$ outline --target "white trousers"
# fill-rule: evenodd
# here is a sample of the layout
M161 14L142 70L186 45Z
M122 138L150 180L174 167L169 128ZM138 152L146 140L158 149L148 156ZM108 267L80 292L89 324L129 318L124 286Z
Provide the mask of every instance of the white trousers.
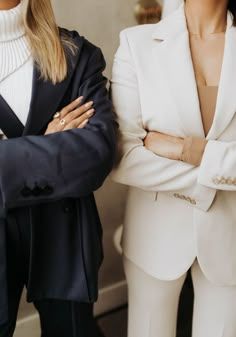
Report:
M128 284L129 294L129 308L128 337L176 337L177 314L179 298L186 274L177 280L169 281L161 281L147 274L132 262L124 257L124 266ZM236 337L236 286L228 287L217 286L208 281L203 274L196 259L191 269L194 288L194 304L193 327L192 337Z

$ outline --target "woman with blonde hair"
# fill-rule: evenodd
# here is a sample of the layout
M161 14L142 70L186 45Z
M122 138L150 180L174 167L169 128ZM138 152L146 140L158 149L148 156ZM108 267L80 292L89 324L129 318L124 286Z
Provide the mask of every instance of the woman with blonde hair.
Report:
M40 316L43 337L92 337L92 305L97 297L97 273L102 260L101 227L93 195L93 191L100 187L112 167L115 153L115 138L111 104L108 98L105 79L102 74L105 64L101 51L77 33L58 28L55 22L50 0L0 0L0 128L2 132L2 139L0 143L0 314L0 337L13 337L19 303L23 287L27 286L27 300L35 304Z
M123 241L124 264L129 288L129 320L128 337L176 337L176 321L180 294L188 270L191 269L194 291L192 337L236 337L236 137L236 0L185 0L178 9L158 24L129 28L121 33L121 44L114 60L112 93L120 129L120 157L113 175L114 180L130 186L125 217Z

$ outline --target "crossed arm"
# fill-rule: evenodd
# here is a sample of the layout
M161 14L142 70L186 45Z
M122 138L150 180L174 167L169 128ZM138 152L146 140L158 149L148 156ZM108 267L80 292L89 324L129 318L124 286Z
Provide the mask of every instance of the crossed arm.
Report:
M172 193L184 191L186 195L193 196L200 201L200 208L207 210L212 202L216 189L236 191L236 142L231 142L215 141L192 137L183 139L159 133L159 132L145 130L143 124L139 90L135 64L130 46L130 42L126 32L121 32L121 43L115 58L113 69L112 90L113 103L115 107L118 122L120 126L120 142L119 161L112 174L113 179L118 182L143 189L147 191L156 191ZM228 178L221 181L215 178L221 176ZM235 184L230 183L233 180Z
M144 144L147 149L160 156L169 159L176 160L180 160L190 164L194 166L200 166L201 161L204 153L207 142L204 138L192 137L186 137L185 139L165 134L158 132L153 131L149 132L144 140Z
M112 168L116 152L115 131L115 124L113 118L111 103L108 97L106 87L106 80L102 74L105 64L102 54L95 48L89 59L80 85L77 92L78 97L83 96L88 105L77 107L81 99L64 108L60 117L66 120L66 124L60 124L60 118L53 119L48 126L45 135L33 135L0 141L0 207L7 209L53 201L69 197L78 197L89 194L99 188Z

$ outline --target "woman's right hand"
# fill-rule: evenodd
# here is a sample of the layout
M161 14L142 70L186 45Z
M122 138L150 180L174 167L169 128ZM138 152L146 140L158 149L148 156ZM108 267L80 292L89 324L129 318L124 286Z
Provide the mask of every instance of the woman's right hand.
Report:
M45 133L45 135L61 131L64 131L76 128L84 128L87 124L89 120L93 115L95 110L92 108L93 104L93 101L91 101L78 107L78 105L82 102L83 98L82 96L71 103L55 114L53 120L49 123Z

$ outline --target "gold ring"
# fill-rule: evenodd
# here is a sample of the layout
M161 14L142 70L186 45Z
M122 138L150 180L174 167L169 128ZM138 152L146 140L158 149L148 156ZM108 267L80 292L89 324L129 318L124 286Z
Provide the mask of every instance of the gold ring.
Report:
M61 113L60 112L56 112L53 117L53 119L59 118L61 115Z
M60 123L60 125L64 126L66 124L66 120L65 119L61 119L59 123Z

